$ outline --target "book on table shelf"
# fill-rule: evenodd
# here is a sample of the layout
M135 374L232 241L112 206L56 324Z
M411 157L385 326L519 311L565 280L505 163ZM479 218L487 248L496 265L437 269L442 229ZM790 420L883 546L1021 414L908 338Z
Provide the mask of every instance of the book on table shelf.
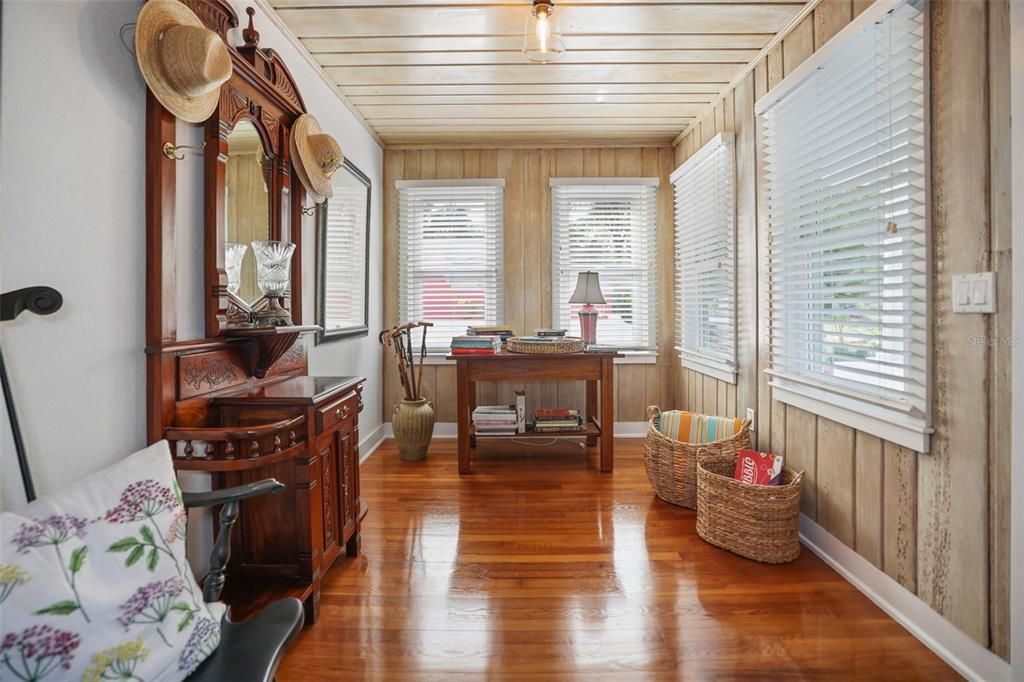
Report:
M585 430L582 426L578 425L566 426L551 426L534 424L534 433L574 433L581 432Z
M483 435L512 435L518 432L518 420L515 405L495 405L493 406L479 406L472 412L472 422L477 433Z
M579 410L567 408L555 408L545 407L543 408L534 408L534 418L548 419L570 417L579 417Z
M467 356L490 355L494 355L497 351L491 348L470 348L452 347L450 353L452 356Z
M497 336L469 335L454 337L451 342L451 353L454 355L490 355L496 353L501 349L501 338Z
M617 353L619 350L616 346L607 344L588 344L584 352L593 353Z
M515 403L517 422L517 431L523 434L526 430L526 400L525 391L521 390L515 390L516 401Z
M583 419L578 410L566 408L534 408L534 431L547 433L556 432L574 432L583 430Z
M502 344L509 338L516 336L511 327L504 325L492 325L490 326L469 326L466 331L466 335L471 337L478 336L497 336Z

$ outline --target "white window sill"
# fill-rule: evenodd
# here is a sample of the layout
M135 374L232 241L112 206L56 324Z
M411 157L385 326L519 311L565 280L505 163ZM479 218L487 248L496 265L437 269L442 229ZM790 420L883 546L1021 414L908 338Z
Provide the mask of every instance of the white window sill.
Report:
M614 364L618 365L639 364L656 364L658 360L658 356L656 352L646 351L619 351L624 357L614 358Z
M677 345L676 349L683 367L712 377L730 384L737 384L737 371L734 366L714 360L706 359L685 352Z
M428 353L424 358L424 365L454 365L455 362L446 358L447 352L442 352L440 353ZM419 361L418 356L413 359L418 365Z
M930 446L930 438L933 431L924 420L873 404L839 395L807 385L797 383L769 374L773 399L921 453L928 453Z
M624 357L615 358L614 363L618 365L647 364L656 364L658 360L658 356L656 352L642 351L621 351ZM424 359L424 365L454 365L455 361L447 358L448 352L443 352L439 353L428 353ZM419 360L417 356L414 360L418 365Z

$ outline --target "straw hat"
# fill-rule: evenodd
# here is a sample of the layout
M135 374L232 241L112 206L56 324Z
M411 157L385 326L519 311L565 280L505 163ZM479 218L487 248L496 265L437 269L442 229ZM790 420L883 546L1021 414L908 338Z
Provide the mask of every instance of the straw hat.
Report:
M324 202L326 197L318 193L311 188L311 184L300 161L296 143L296 136L293 134L290 139L290 153L295 174L305 189L308 196L316 204L320 204Z
M218 103L221 85L232 76L231 54L218 34L208 29L190 9L176 0L148 0L138 16L135 37L136 56L143 76L154 95L171 113L188 122L203 122L212 114Z
M309 114L303 114L296 121L292 129L291 148L293 165L300 180L308 191L315 203L322 203L324 199L333 196L331 180L334 173L342 166L344 158L341 148L333 137L323 132L316 118Z

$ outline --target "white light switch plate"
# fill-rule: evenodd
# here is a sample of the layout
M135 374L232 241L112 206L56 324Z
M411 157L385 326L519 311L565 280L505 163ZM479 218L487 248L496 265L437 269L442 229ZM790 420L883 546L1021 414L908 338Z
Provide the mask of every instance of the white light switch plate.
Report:
M953 275L953 313L996 313L996 305L995 272L990 272Z
M756 432L755 411L753 408L746 408L746 419L750 421L750 429Z

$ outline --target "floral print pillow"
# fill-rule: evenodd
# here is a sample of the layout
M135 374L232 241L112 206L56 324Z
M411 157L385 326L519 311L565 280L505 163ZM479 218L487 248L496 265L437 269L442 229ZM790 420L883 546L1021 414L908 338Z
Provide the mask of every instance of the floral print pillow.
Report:
M186 516L165 440L71 486L67 491L32 503L17 512L0 513L0 680L86 680L141 680L147 682L184 679L218 647L223 604L206 604L185 557Z

